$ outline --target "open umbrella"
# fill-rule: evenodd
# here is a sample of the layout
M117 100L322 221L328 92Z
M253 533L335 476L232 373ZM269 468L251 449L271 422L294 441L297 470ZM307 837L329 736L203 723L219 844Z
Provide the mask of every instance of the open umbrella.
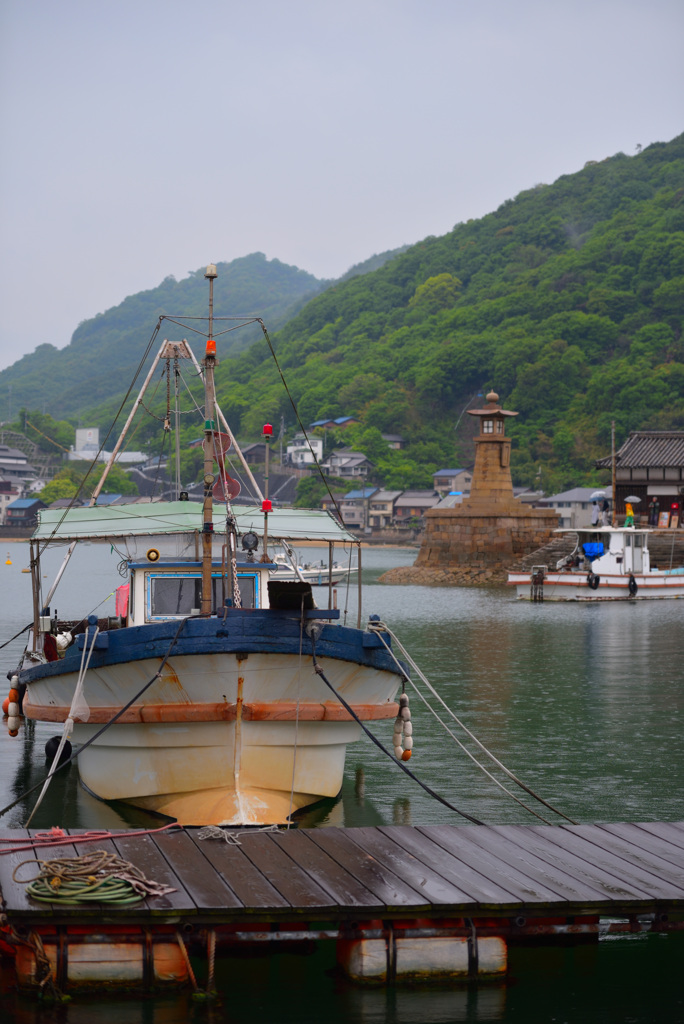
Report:
M604 498L606 496L604 490L595 490L590 496L590 500L595 500L600 498Z
M628 496L624 499L625 501L633 504L635 503L639 503L641 502L641 498L639 496L631 495L629 496Z

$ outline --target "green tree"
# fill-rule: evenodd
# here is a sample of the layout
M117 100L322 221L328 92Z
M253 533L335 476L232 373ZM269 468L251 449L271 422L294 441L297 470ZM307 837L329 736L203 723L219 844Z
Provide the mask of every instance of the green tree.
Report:
M38 498L48 505L57 500L66 498L70 499L74 497L78 490L78 486L68 473L62 472L54 477L40 492L36 492L31 496Z
M441 273L426 280L417 287L409 302L409 308L429 314L436 313L441 310L450 308L457 302L461 294L462 282L456 277L449 273Z

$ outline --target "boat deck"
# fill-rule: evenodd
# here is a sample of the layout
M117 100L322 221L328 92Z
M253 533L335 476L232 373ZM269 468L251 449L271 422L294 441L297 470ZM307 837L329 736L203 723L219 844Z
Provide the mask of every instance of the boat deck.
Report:
M274 932L302 921L327 927L329 938L341 927L374 919L395 920L474 918L516 919L560 917L566 920L587 915L634 918L646 914L661 922L684 917L684 823L653 823L562 826L400 826L240 832L230 844L222 839L200 839L196 829L178 827L152 834L111 833L111 837L74 845L67 839L26 850L24 843L37 835L35 831L0 829L0 886L3 914L16 927L101 922L144 924L182 923L241 927L266 922ZM132 862L150 878L171 886L177 891L121 908L96 904L62 906L34 903L11 875L21 861L75 856L92 849L106 849ZM19 874L26 878L37 873L28 863ZM71 829L69 838L84 834Z

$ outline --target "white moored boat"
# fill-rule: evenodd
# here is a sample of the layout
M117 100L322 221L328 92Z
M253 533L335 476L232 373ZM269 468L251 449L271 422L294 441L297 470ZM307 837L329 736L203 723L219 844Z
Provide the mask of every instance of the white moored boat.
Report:
M402 672L374 629L363 629L360 606L355 627L338 624L339 612L329 606L316 609L309 581L272 578L276 566L266 554L269 543L313 542L333 548L359 542L325 510L273 509L266 497L257 506L231 506L237 484L226 473L225 455L234 440L213 396L213 318L209 317L206 357L200 366L185 342L163 344L139 396L137 407L159 361L190 359L205 381L204 502L178 501L96 507L43 510L31 544L35 619L15 685L23 697L23 713L30 719L63 724L63 737L72 732L82 783L103 800L122 800L188 824L256 824L285 822L293 812L324 797L335 797L341 788L347 743L361 737L361 721L396 717ZM51 617L49 605L76 544L99 542L112 546L122 556L119 570L127 579L118 589L116 619L81 618L88 608L73 608L68 619ZM62 566L47 594L43 594L40 556L47 545L68 545ZM109 461L112 465L132 417L132 413ZM214 423L220 418L227 433L219 433ZM213 286L214 267L206 272Z
M335 561L327 563L323 560L311 563L292 559L286 554L276 553L273 557L274 568L271 573L270 579L290 581L297 579L308 582L312 585L317 586L337 585L356 575L358 571L357 566L344 566Z
M632 600L675 598L684 597L684 568L664 568L651 565L648 539L652 531L644 528L591 527L583 530L557 529L556 534L577 535L577 542L573 552L559 560L553 570L544 565L533 565L529 571L509 571L508 584L516 587L518 598L530 600L577 601Z

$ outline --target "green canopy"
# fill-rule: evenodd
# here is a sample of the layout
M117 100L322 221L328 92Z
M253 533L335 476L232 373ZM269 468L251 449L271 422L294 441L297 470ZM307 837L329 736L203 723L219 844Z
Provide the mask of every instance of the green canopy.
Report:
M39 524L33 535L34 539L49 541L70 541L82 539L115 539L121 537L191 533L201 531L203 523L203 506L200 502L174 501L41 510L38 514ZM316 509L274 508L268 515L268 534L270 539L321 542L358 542L357 538L336 520L328 511ZM264 515L260 507L233 505L232 508L240 534L251 530L263 537ZM213 511L214 529L216 533L225 533L225 505L215 505Z

